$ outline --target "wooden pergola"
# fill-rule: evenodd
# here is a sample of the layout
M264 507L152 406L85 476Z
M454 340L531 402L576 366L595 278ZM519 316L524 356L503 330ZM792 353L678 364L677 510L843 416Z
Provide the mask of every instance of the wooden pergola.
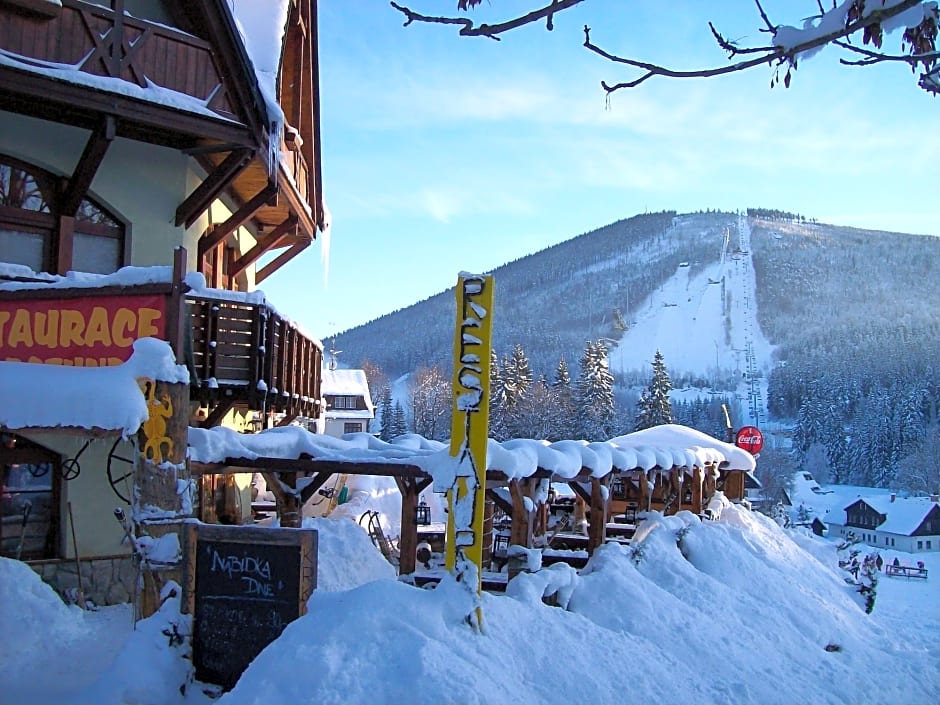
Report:
M510 545L533 548L535 536L546 529L544 521L539 521L545 509L536 499L540 483L547 480L553 483L566 483L585 506L588 520L587 551L589 555L607 540L607 526L610 510L610 484L616 477L626 482L638 476L641 506L645 509L658 506L670 514L685 508L701 515L708 497L715 492L714 472L697 466L691 469L692 490L689 502L668 500L681 491L684 467L670 467L665 472L659 466L652 468L613 468L600 477L584 466L575 477L563 477L541 467L527 477L510 477L498 470L487 470L487 497L511 519ZM300 527L302 506L335 475L393 477L402 496L399 571L402 575L415 573L419 531L416 516L420 495L433 481L432 476L418 465L399 459L379 461L354 461L319 459L304 457L293 459L269 457L252 458L238 457L215 463L190 462L192 475L262 473L275 496L277 516L282 527ZM648 490L647 476L655 471L657 479L651 494ZM526 508L533 502L538 507L532 512ZM666 501L654 502L657 496Z

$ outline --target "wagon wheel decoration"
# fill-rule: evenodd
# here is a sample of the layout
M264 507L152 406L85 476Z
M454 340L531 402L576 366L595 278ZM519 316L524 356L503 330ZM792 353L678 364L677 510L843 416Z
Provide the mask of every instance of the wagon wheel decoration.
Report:
M109 483L113 492L128 505L132 504L127 489L127 479L132 477L136 464L136 451L130 459L118 453L118 447L123 439L119 437L115 441L107 457L107 474ZM131 439L131 447L135 448L134 443Z
M74 457L63 461L60 468L60 475L64 480L69 481L76 479L79 475L81 471L81 466L79 460L83 452L87 449L91 442L89 439L85 443Z

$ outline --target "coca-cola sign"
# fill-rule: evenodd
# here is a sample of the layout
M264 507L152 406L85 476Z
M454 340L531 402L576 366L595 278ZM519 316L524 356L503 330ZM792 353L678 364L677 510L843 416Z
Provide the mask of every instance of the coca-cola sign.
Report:
M754 426L746 426L738 429L735 439L735 445L747 451L753 455L757 455L763 447L763 436L760 430Z

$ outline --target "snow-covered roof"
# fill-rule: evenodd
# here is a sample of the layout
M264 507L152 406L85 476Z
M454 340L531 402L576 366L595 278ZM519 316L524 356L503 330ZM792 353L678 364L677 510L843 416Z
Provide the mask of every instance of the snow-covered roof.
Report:
M750 472L755 466L750 454L693 429L673 424L630 434L603 442L568 440L553 442L531 439L516 439L500 442L490 439L487 448L487 471L502 472L509 479L529 477L540 470L549 472L559 479L572 479L585 471L595 477L602 477L617 469L624 470L701 466L706 462ZM266 457L295 459L305 455L313 459L337 462L364 462L414 465L435 479L435 487L451 487L457 462L451 457L448 444L408 435L385 442L367 433L348 434L338 438L312 433L300 427L289 426L264 430L256 434L241 434L223 427L189 429L189 451L191 460L204 463L218 463L237 458L253 460Z
M277 81L289 8L289 0L226 0L251 63L267 108L269 119L282 126L285 117L277 99Z
M0 426L11 430L31 428L73 428L119 432L125 436L135 433L148 417L147 402L136 380L145 377L171 382L189 383L189 375L184 365L177 365L169 343L153 338L142 338L134 342L132 355L124 364L110 367L73 367L15 362L0 362Z
M877 530L900 535L911 535L921 524L932 509L938 506L938 502L926 497L914 497L902 498L889 495L877 495L859 498L878 513L886 516L886 520L878 526ZM846 509L856 503L852 502Z
M364 370L359 369L324 369L322 373L321 392L324 395L349 396L363 396L367 404L371 409L372 405L368 383Z
M707 463L718 464L732 469L743 470L749 473L755 469L756 463L754 456L732 444L720 441L700 431L676 424L665 424L615 438L610 442L624 450L630 449L638 454L638 466L648 470L657 465L662 468L669 468L673 466L692 468L694 466L703 467ZM651 464L650 453L654 453L655 463Z

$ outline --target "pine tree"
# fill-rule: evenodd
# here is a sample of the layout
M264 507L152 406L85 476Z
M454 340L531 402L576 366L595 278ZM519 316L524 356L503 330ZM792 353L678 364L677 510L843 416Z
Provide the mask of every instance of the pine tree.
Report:
M664 424L674 423L669 394L673 387L661 352L657 350L652 364L653 368L653 375L649 385L643 392L637 404L637 411L634 430L641 430Z
M551 441L562 440L577 435L575 428L575 414L574 395L572 387L566 358L562 355L556 368L555 377L549 390L549 398L548 402L551 406L551 420L547 434L543 437Z
M495 349L491 349L490 358L490 390L489 413L489 436L497 440L505 440L507 437L505 432L506 426L505 420L506 416L507 397L506 390L500 369L499 360Z
M574 401L575 415L580 425L580 435L587 440L606 440L612 436L615 416L615 405L613 391L614 381L609 369L607 347L600 341L588 341L580 361L580 373L575 390Z
M392 396L390 386L386 384L381 389L378 406L380 417L380 431L379 436L381 440L388 441L393 437L392 432Z
M510 367L506 374L513 381L516 391L517 396L520 398L524 396L531 386L533 379L533 375L530 366L529 360L521 344L514 345L514 347L510 361Z
M392 409L390 427L390 438L395 438L408 432L407 422L404 409L400 401L396 401Z

